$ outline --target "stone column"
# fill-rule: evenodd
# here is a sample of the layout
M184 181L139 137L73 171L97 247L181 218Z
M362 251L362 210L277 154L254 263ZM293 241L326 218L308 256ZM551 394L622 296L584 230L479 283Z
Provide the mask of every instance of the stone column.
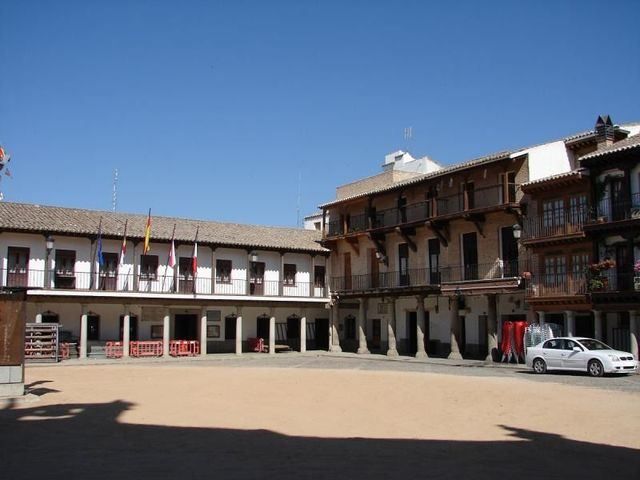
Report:
M424 296L420 295L416 296L417 304L417 320L416 324L417 344L417 350L415 356L417 358L428 358L427 352L426 352L424 339L425 335L424 333L426 328L426 319L424 303Z
M170 348L169 350L170 342L170 310L167 308L165 308L163 318L163 356L168 357L170 353Z
M123 319L123 358L129 357L130 353L130 311L126 306Z
M270 317L269 326L269 354L275 354L275 349L276 321L274 314L272 313Z
M390 317L387 324L388 345L387 356L395 357L399 355L397 350L396 333L396 308L395 299L391 298L389 303L390 307Z
M637 319L638 311L630 311L629 314L630 323L629 321L630 337L630 349L636 361L640 358L639 343L639 333L638 329L639 325L638 318Z
M82 314L81 312L80 335L80 343L79 358L87 358L87 354L88 350L87 346L88 328L88 319L87 306L82 304L81 308Z
M565 335L568 336L574 336L575 332L575 312L573 311L565 311Z
M487 299L487 339L488 353L485 361L493 361L493 351L498 349L497 336L497 296L494 294L486 295Z
M242 328L243 320L242 315L240 309L238 309L238 313L236 317L236 329L235 348L235 352L238 356L242 354L242 337L243 339Z
M306 352L306 315L305 317L304 313L300 319L300 352Z
M460 323L458 299L457 297L449 297L451 306L450 307L450 353L448 357L450 359L463 359L459 349L459 342L461 326Z
M200 331L200 355L205 356L207 355L207 312L205 307L201 308Z
M603 332L602 311L597 310L593 310L594 320L594 335L595 339L602 341L603 337Z
M339 335L338 327L339 313L339 309L337 303L332 305L330 311L330 320L329 343L329 352L342 352Z
M357 351L358 354L368 354L370 353L367 347L367 342L365 330L366 314L366 299L362 298L359 301L359 306L357 330L358 339L359 345Z
M42 313L38 312L35 317L35 323L42 323Z

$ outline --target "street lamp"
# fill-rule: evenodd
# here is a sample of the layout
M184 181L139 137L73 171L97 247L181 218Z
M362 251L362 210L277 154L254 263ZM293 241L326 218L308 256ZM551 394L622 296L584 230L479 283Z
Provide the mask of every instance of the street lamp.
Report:
M54 239L50 234L46 238L46 252L45 273L44 277L45 283L45 288L50 288L50 268L49 270L50 261L49 263L51 253L54 247Z
M522 231L522 227L517 223L512 226L513 231L513 235L514 239L519 240L521 237Z
M258 256L257 252L253 251L250 254L250 258L252 262L257 262L258 260Z

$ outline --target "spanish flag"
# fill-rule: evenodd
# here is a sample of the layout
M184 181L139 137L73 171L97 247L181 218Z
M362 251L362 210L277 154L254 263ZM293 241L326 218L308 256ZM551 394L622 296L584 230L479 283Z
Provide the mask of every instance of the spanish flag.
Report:
M146 226L145 230L144 243L143 251L143 255L145 255L150 251L150 247L149 242L150 242L151 224L151 209L149 209L148 217Z

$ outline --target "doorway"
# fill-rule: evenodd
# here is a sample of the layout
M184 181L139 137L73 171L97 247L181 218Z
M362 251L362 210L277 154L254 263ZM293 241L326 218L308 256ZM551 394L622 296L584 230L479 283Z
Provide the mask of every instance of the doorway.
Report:
M459 350L461 355L464 357L466 353L466 318L465 316L461 316L459 317L460 327Z
M329 319L325 318L315 318L315 334L316 344L315 348L323 350L329 350Z
M372 349L380 350L381 346L381 319L372 319L372 339L371 345Z
M256 332L256 336L265 340L269 340L270 327L269 329L270 321L270 317L264 315L260 315L262 316L257 317Z
M476 232L462 234L463 259L464 265L464 275L463 280L478 280L478 264L477 237Z
M100 315L90 314L87 317L87 341L100 341Z
M194 314L176 314L174 318L174 338L177 340L198 340L198 316Z
M408 342L408 349L407 353L410 355L415 355L417 351L417 312L411 311L407 313L407 328L408 336L407 334Z

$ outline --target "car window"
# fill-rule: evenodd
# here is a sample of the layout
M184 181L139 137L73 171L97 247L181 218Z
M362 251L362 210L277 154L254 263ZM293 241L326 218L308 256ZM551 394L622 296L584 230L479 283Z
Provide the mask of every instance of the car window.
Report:
M571 340L565 340L565 345L564 349L567 350L573 350L574 347L580 347L577 343ZM582 351L582 348L581 349Z
M550 349L562 349L563 347L563 341L560 339L552 339L550 340L549 340L543 344L543 348Z

